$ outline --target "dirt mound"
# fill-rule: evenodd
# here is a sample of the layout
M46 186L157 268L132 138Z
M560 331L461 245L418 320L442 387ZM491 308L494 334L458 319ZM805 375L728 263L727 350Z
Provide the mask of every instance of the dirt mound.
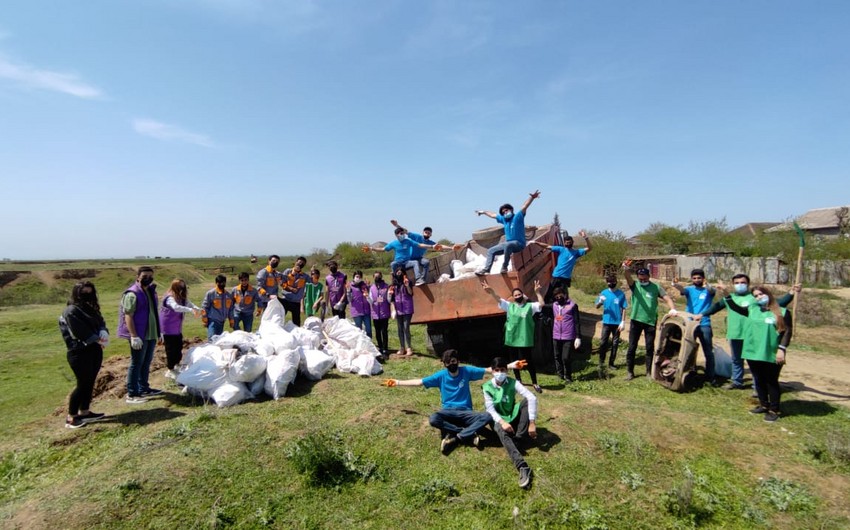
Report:
M20 275L29 274L28 272L24 271L0 271L0 288L12 282L17 279Z
M94 269L64 269L66 270L59 271L53 274L55 279L66 279L79 280L87 278L94 278L98 272Z

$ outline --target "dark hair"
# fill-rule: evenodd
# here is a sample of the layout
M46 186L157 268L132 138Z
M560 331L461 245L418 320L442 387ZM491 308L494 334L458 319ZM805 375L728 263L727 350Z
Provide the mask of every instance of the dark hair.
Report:
M705 273L703 269L698 269L698 268L692 270L690 275L693 276L697 275L702 277L705 278Z
M394 234L397 235L405 232L405 229L402 227L398 227L394 230Z
M226 282L227 279L225 275L221 274L218 274L215 278L215 283L217 284L221 282Z
M617 276L613 274L610 274L606 276L606 282L617 282Z
M750 283L750 279L748 275L741 273L737 273L739 274L735 274L732 278L732 282L733 281L740 278L744 278L748 284Z
M300 256L295 260L296 262L301 261L306 265L307 261L306 257Z
M241 272L238 277L239 280L245 279L249 279L250 278L250 274L247 272Z
M441 357L443 364L448 364L451 359L459 360L459 356L457 350L453 349L449 349L444 351Z
M648 268L644 267L640 267L642 268L638 268L636 272L639 275L645 275L650 276L650 272Z
M93 283L89 281L83 281L77 283L73 286L70 300L68 301L68 305L73 305L77 306L84 305L93 308L100 315L100 307L98 302L96 289ZM90 301L83 299L82 290L89 287L92 291L93 299Z
M338 266L338 262L334 260L330 260L326 262L326 265L329 267L334 266Z
M320 275L320 272L318 268L314 267L312 269L311 267L310 274L311 276L316 275Z
M569 235L567 235L564 237L564 241L573 241L574 243L574 239L573 236Z
M153 267L147 266L142 266L138 268L137 272L137 276L141 276L142 273L149 272L153 273L154 271Z
M507 362L504 358L500 357L494 357L491 363L491 369L502 368L508 369L507 368Z
M507 202L499 207L499 214L503 214L503 211L506 210L514 210L513 206Z
M354 276L358 275L362 277L361 278L362 280L363 274L361 270L355 270L353 274L353 276Z
M423 228L423 232L427 231L429 232L433 232L433 229L429 226L427 226Z
M552 292L552 296L553 298L559 295L563 295L565 294L562 288L558 287L559 288L555 288Z
M278 259L276 260L280 261L280 257L278 255L274 254L269 256L268 261L271 261L273 259Z

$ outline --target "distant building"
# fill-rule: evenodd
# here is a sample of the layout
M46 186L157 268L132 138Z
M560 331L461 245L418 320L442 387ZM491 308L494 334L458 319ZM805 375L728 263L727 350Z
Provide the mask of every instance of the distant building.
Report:
M768 230L781 224L778 222L751 222L738 227L729 231L728 235L739 235L747 237L754 237Z
M837 237L842 234L846 236L850 234L850 205L840 206L816 209L810 210L795 220L806 233L828 237ZM770 232L777 232L793 230L793 222L786 222L765 231Z

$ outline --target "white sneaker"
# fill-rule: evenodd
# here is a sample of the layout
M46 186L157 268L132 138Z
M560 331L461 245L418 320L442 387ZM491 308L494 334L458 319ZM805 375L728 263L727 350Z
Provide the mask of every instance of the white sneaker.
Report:
M140 396L128 396L125 401L128 404L141 404L148 403L146 399Z
M424 285L425 283L424 279L419 279L415 281L415 286L417 286Z
M166 371L164 376L167 378L172 379L176 379L179 373L174 369L170 369Z

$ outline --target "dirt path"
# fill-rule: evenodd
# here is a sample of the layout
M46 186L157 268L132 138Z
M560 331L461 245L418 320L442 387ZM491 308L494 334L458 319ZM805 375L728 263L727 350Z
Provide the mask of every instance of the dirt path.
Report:
M836 356L795 351L789 350L788 364L782 369L780 380L784 390L795 391L796 398L810 401L822 401L850 408L850 361Z

